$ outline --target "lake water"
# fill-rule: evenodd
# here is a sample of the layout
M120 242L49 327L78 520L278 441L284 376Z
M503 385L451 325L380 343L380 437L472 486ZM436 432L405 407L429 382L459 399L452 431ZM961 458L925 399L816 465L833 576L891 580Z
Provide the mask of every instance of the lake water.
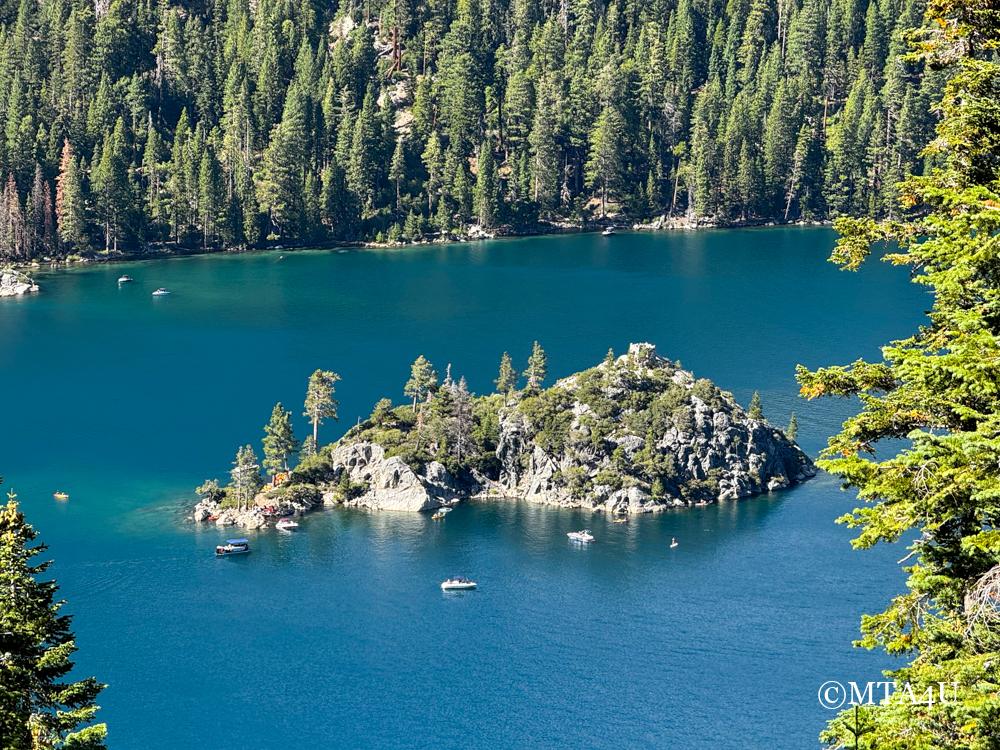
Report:
M561 747L810 748L830 713L818 706L817 689L825 680L876 680L888 657L851 649L861 613L876 610L903 585L894 548L855 553L834 518L855 504L828 475L777 495L611 524L598 517L515 502L465 505L437 524L424 515L327 511L308 516L297 535L256 534L248 557L214 560L212 549L225 532L184 522L194 486L209 477L224 478L238 443L258 440L273 403L280 399L299 416L307 376L318 367L340 372L341 422L322 427L321 438L332 440L384 395L400 399L410 363L421 352L485 392L505 349L522 365L535 338L547 348L551 376L570 374L635 341L647 341L746 402L758 388L768 417L779 426L796 410L802 447L814 456L853 406L847 401L803 402L796 397L793 366L846 363L914 330L929 300L901 271L878 262L850 275L825 262L834 241L829 230L785 228L692 233L565 236L390 251L323 251L192 258L80 269L43 276L41 295L0 303L0 470L48 544L78 637L80 670L111 684L101 699L113 750L212 747ZM479 591L443 596L437 583L455 572L477 578ZM565 532L587 525L598 539L585 550L568 545ZM57 504L51 493L65 488L72 500ZM150 298L160 285L174 291L168 298ZM122 272L136 281L117 288Z

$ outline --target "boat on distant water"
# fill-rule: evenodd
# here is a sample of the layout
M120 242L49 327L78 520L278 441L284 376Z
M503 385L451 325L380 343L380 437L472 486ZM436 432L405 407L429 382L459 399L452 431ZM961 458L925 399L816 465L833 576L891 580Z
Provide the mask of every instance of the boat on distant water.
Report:
M171 294L171 292L165 288L159 288L153 292L151 296L157 297L166 296Z
M432 520L440 520L445 518L446 514L441 508L432 515Z
M132 277L128 275L123 275L118 278L117 283L120 284L129 283L133 281Z
M676 538L672 538L672 540L670 546L671 549L679 546L679 544Z
M623 523L627 523L629 520L627 515L617 515L612 518L612 522L620 524Z
M614 225L606 226L602 232L602 236L610 236L616 234L616 229Z
M58 491L53 494L54 499L61 501L65 501L69 499L69 494L62 491Z
M442 591L453 591L472 590L477 588L477 584L476 582L464 577L451 577L441 583L441 587Z
M250 553L249 540L242 537L242 539L229 539L223 544L216 546L215 554L218 557Z
M585 530L574 531L567 534L568 538L572 541L586 543L594 541L595 537L591 534L589 530L583 529Z
M297 529L299 525L296 521L288 517L283 517L278 520L275 525L276 529L284 531L293 531Z

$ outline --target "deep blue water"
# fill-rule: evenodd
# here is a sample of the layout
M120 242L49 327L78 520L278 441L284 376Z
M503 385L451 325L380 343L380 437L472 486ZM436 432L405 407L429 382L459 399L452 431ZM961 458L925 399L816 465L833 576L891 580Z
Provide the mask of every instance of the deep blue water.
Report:
M384 395L400 399L409 364L420 352L487 391L503 349L523 363L535 338L546 347L553 377L598 362L608 348L645 340L746 402L758 388L768 417L781 426L797 411L802 446L814 456L852 408L850 401L802 402L796 395L793 366L846 363L914 330L929 300L900 270L876 262L850 275L825 262L834 239L828 230L788 229L554 237L390 251L325 251L194 258L89 268L42 276L42 294L0 304L0 469L49 546L78 636L80 669L111 684L101 698L113 750L213 747L237 740L242 747L559 747L810 748L829 714L817 704L816 690L826 679L876 680L888 658L852 649L860 613L876 610L903 585L894 549L852 552L849 531L832 524L855 500L828 476L779 495L612 524L579 513L510 502L466 505L438 524L421 515L327 511L308 517L297 535L258 534L245 558L215 560L211 550L223 533L184 522L193 487L209 476L224 477L238 443L255 441L276 399L299 412L308 373L318 367L340 372L341 421L320 430L332 440ZM437 583L453 572L476 577L479 591L442 596ZM564 532L587 524L599 540L585 550L569 546ZM72 493L68 504L51 500L59 488ZM167 299L149 297L159 285L174 291ZM123 272L137 280L119 289L114 281Z

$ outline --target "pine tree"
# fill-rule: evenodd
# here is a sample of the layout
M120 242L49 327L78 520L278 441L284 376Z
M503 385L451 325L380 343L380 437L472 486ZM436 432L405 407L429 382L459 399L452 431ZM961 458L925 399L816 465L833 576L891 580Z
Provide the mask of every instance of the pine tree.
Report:
M599 188L601 197L601 215L606 217L608 197L617 193L624 175L623 145L624 133L624 121L614 105L609 103L602 111L590 135L590 148L587 166L587 175L588 185Z
M511 357L508 352L504 352L501 358L498 376L494 382L498 393L504 394L508 394L516 388L519 375L513 366Z
M34 750L38 748L75 748L81 750L102 750L105 746L106 724L92 724L97 714L96 698L104 687L92 677L66 682L73 669L72 656L76 649L69 616L60 613L63 602L56 599L58 586L53 580L40 580L52 563L35 561L46 549L45 544L35 544L39 533L25 521L14 492L8 492L6 505L0 508L0 656L0 672L3 688L0 692L0 735L3 739L3 747L12 750Z
M479 225L485 230L491 230L495 224L498 205L498 190L496 172L496 167L490 142L487 138L481 143L477 164L477 170L473 201L474 211Z
M269 475L273 475L281 471L288 471L289 458L296 453L299 448L299 443L294 434L291 422L291 412L283 408L280 402L275 405L268 423L264 428L265 436L262 441L264 455L263 466Z
M379 150L378 138L379 134L376 118L375 103L376 95L373 87L369 87L364 97L362 107L355 122L347 171L347 184L356 197L362 209L362 216L370 215L374 210L376 195L378 174L377 161Z
M223 205L224 197L219 164L210 148L206 148L201 157L199 169L199 188L198 192L200 219L202 225L203 247L207 248L211 237L218 236L218 225L223 218Z
M532 350L525 372L529 389L536 390L540 388L547 375L547 356L539 343L536 340L533 344Z
M760 393L754 390L747 412L748 417L753 420L763 420L763 414Z
M69 139L64 139L58 178L57 179L56 209L59 237L62 242L71 247L78 247L86 244L86 227L85 204L82 179L77 159Z
M398 215L401 211L401 184L406 178L406 163L405 138L401 136L396 139L396 143L390 165L389 173L389 177L393 182L395 193L395 210Z
M318 428L327 419L337 420L339 403L335 398L335 385L341 379L338 373L330 371L324 371L317 369L310 377L305 398L303 415L309 418L312 428L312 438L314 446L318 446Z
M798 422L796 414L792 411L788 425L785 431L786 436L793 441L797 438L798 428Z
M125 125L122 119L118 118L114 129L104 140L101 150L101 157L93 171L93 185L97 213L104 225L105 251L118 251L118 241L125 237L130 228L130 215L132 207L132 192L126 157Z
M304 234L304 201L305 171L307 167L308 147L304 96L294 82L288 89L281 121L272 131L270 143L265 152L258 188L258 198L261 209L268 213L274 227L280 236L295 239Z
M875 248L889 247L894 264L909 266L913 281L932 295L928 321L909 336L880 349L881 358L811 371L799 367L797 375L804 397L850 397L860 406L823 450L820 466L857 490L861 506L838 520L857 531L856 549L908 539L906 591L892 598L884 611L862 617L860 646L885 650L897 662L886 678L907 686L907 694L865 707L866 746L987 747L995 741L994 668L1000 647L1000 628L994 591L1000 566L998 506L1000 399L994 385L1000 353L998 256L983 249L996 236L1000 153L1000 103L994 91L1000 68L994 51L1000 43L1000 26L995 9L946 0L927 5L927 31L918 50L928 64L947 64L948 83L936 108L941 115L932 149L932 168L923 175L923 164L900 184L900 214L892 220L842 219L835 224L841 236L831 258L845 269L857 269ZM821 739L831 746L853 743L854 711L845 711L830 722ZM928 705L917 698L940 683L951 687L947 699ZM900 441L899 451L875 451L885 441Z
M412 364L410 377L404 387L404 395L413 398L413 409L416 413L418 401L423 401L435 388L437 381L437 376L431 363L421 354Z
M252 446L248 445L239 448L236 455L231 472L231 485L238 509L249 509L254 498L263 486L263 482L260 473L260 466Z

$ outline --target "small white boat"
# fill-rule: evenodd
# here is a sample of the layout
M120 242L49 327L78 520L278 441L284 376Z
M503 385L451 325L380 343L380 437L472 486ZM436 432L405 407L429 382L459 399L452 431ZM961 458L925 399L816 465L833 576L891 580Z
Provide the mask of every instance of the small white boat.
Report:
M672 540L670 546L671 549L675 548L679 546L679 544L676 538L672 538Z
M589 530L584 529L584 530L569 532L567 535L570 540L575 542L588 543L594 541L595 537L591 534Z
M610 225L602 231L602 236L610 236L615 234L616 232L614 225Z
M117 283L120 284L129 283L133 281L132 277L128 275L123 275L118 278Z
M444 506L440 508L439 507L439 512L445 514L452 512L453 508L448 506Z
M215 552L217 557L250 553L249 540L241 537L241 539L232 539L226 540L225 544L217 545Z
M152 297L157 297L166 296L171 294L171 292L165 288L159 288L152 293Z
M440 520L444 519L446 514L440 510L438 510L431 516L432 520Z
M275 525L276 529L284 531L291 531L296 530L299 526L299 524L291 518L285 517L278 520Z
M442 591L453 591L472 590L477 588L477 584L476 582L464 577L453 577L447 579L441 583L441 587Z

